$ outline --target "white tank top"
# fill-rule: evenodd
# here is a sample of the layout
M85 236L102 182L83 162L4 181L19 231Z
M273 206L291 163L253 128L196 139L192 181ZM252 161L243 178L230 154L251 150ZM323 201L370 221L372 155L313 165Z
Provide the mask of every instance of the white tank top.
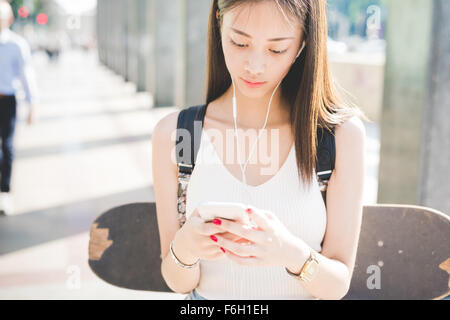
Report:
M321 253L321 244L325 234L326 226L326 210L316 178L308 190L304 188L298 175L295 150L293 145L288 157L274 176L259 186L248 186L253 206L272 211L289 230L296 236L300 238L316 251ZM251 267L239 265L224 257L217 260L200 260L200 281L196 291L203 297L216 300L241 299L316 299L305 290L300 281L288 275L284 267ZM220 159L205 129L201 133L201 140L194 169L191 175L186 194L186 217L190 216L195 208L203 201L223 201L247 203L242 182L229 172Z

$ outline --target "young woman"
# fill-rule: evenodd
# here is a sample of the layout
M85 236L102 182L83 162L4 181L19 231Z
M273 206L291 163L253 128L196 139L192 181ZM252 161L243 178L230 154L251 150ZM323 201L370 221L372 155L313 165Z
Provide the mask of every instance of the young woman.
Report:
M187 299L341 299L348 292L356 257L362 213L365 131L361 118L367 119L357 107L345 105L337 96L328 70L326 0L214 0L211 7L208 35L208 70L207 107L197 161L188 186L185 224L180 228L177 218L177 169L173 136L179 112L168 115L157 124L153 134L153 174L162 256L162 274L169 287L176 292L189 294ZM335 133L336 153L335 169L329 181L325 206L315 177L316 133L318 125ZM202 201L223 201L250 204L249 216L258 227L250 229L240 223L221 219L207 222L200 218L197 207ZM246 134L251 131L268 133L249 140L249 148L244 148ZM277 150L264 158L254 152L253 145L259 150ZM302 278L295 277L302 271Z

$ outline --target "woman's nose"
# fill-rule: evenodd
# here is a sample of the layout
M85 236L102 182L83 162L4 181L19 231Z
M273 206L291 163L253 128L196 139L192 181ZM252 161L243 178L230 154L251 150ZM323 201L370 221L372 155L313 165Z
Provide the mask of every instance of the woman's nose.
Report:
M251 74L258 75L263 73L264 71L265 66L264 57L261 55L251 55L248 59L246 65L245 70Z

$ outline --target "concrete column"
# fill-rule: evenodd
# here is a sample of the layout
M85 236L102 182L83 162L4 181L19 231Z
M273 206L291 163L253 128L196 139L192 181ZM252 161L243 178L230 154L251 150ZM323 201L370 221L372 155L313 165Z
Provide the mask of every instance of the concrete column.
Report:
M99 0L97 13L98 19L98 37L99 51L100 61L108 67L113 70L115 69L115 62L114 29L114 15L115 5L114 1L108 0Z
M111 4L106 0L99 0L100 7L99 5L97 12L97 16L99 17L98 26L99 34L98 32L99 42L99 55L100 53L102 63L109 67L111 66L110 36L109 28L110 16L110 12Z
M178 13L178 1L164 1L152 0L151 5L152 18L151 20L154 40L153 53L151 60L152 65L151 67L152 75L151 88L150 92L153 94L155 107L164 106L170 106L174 105L175 79L175 75L177 24L179 18Z
M184 101L180 101L179 105L185 107L204 103L206 99L206 51L208 22L211 0L198 0L194 1L184 0L185 4L185 19L180 20L186 24L181 28L184 30L184 40L185 50L184 48L185 58L182 60L185 64L185 70L181 74L184 78Z
M151 35L149 31L149 15L148 11L150 10L149 2L146 0L137 0L137 24L138 28L136 36L137 42L136 52L137 56L137 91L146 91L148 84L148 64L146 60L149 56L150 44L150 39Z
M179 16L176 42L177 44L176 49L175 72L176 76L175 81L175 89L174 93L175 105L182 108L186 106L186 77L187 67L186 63L187 44L188 31L186 30L187 26L187 13L186 9L187 5L187 0L177 0L178 4L178 16Z
M103 0L98 0L97 5L97 15L96 19L97 37L97 46L99 61L103 64L105 64L104 49L104 33L105 31L103 27L104 25L104 4Z
M111 0L111 12L112 10L110 25L111 29L112 51L113 59L113 63L112 70L121 75L120 60L121 61L119 40L121 36L121 24L120 15L117 13L120 11L120 7L119 0Z
M111 32L111 46L112 64L111 68L112 70L126 79L127 75L126 64L126 45L127 47L126 39L126 22L127 17L125 13L126 7L124 1L120 0L111 0L111 19L109 24Z
M107 30L108 38L108 65L111 69L111 70L115 71L115 62L116 58L115 45L114 24L113 24L115 17L115 3L114 1L110 1L108 5L108 32Z
M116 16L117 7L116 4L116 0L109 0L111 1L109 6L110 6L109 24L110 51L110 60L111 58L110 65L111 69L115 72L117 72L117 68L118 62L117 64L118 57L116 45L117 32L118 32ZM116 21L116 24L113 23Z
M126 81L129 81L130 79L128 64L129 58L129 18L128 14L129 8L129 1L118 0L117 9L118 21L120 21L118 24L119 28L118 47L120 54L120 73Z
M421 156L422 163L419 180L419 193L418 197L421 204L438 209L450 215L450 183L449 179L450 159L450 58L450 1L446 0L436 0L433 12L433 19L434 23L432 37L430 74L428 82L429 87L426 106L424 114L424 123L422 139L423 146Z
M127 37L128 41L127 56L127 63L128 79L137 85L138 77L138 59L137 55L138 47L138 38L137 40L138 28L141 26L138 26L138 21L137 17L138 13L138 0L131 1L126 1L127 11Z
M112 11L113 7L111 2L106 2L105 5L105 29L106 27L105 36L105 47L106 65L110 68L114 67L113 66L113 42L111 25L112 17L113 12Z
M186 107L203 103L206 98L206 44L207 40L208 16L211 2L207 0L190 1L184 0L178 0L179 4L179 17L177 47L176 72L176 81L175 104L180 107Z
M151 93L154 100L155 78L154 73L155 75L155 30L156 26L154 22L155 11L154 0L144 0L146 9L145 12L145 20L146 22L143 36L146 41L144 44L145 51L142 52L143 58L145 62L145 90Z
M446 0L397 0L388 2L387 44L387 53L383 110L381 125L381 147L378 203L399 203L424 205L450 214L450 184L448 171L450 155L450 125L448 113L450 109L450 36L450 2Z

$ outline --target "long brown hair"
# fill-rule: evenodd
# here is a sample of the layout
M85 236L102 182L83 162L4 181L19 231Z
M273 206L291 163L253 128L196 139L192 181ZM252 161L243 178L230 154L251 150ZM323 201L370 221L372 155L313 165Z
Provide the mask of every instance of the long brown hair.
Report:
M301 55L292 66L280 85L282 94L289 101L290 111L290 120L295 139L297 166L303 180L309 186L313 177L313 170L316 164L316 143L318 126L334 133L334 128L353 116L357 116L366 120L370 121L359 108L350 102L345 100L338 94L329 71L327 47L327 35L326 0L274 0L286 18L285 10L292 16L300 20L304 33L304 38L307 44ZM213 0L210 11L207 42L207 91L206 103L208 104L222 95L232 84L231 77L226 66L221 43L221 25L225 13L241 5L268 0ZM219 14L218 20L216 16L217 10Z

